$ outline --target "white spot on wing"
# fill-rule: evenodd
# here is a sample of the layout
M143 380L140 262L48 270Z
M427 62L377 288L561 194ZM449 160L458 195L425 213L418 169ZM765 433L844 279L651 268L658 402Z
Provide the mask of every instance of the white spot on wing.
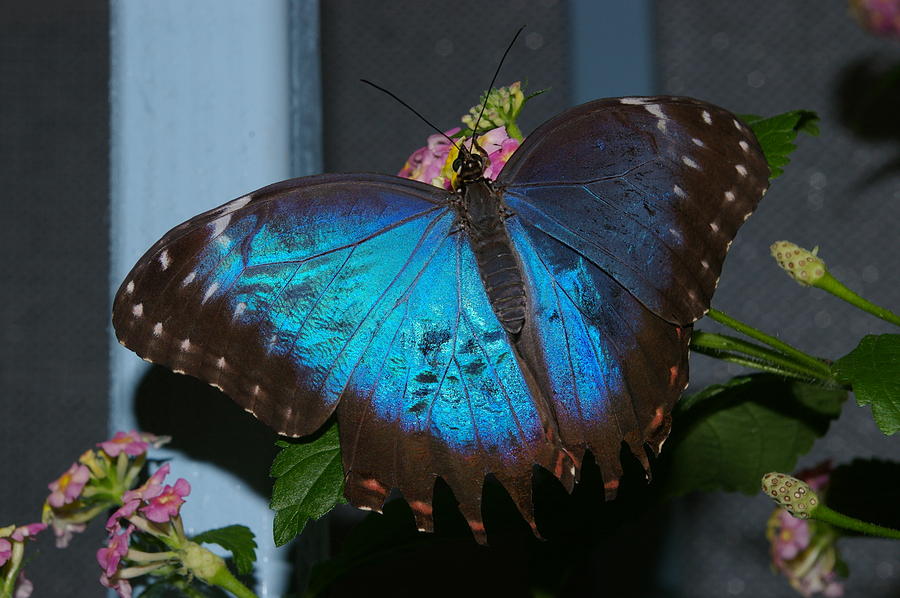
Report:
M189 284L195 279L196 275L197 274L195 270L193 270L183 279L182 284L182 286Z
M705 123L709 125L712 124L712 121L710 113L708 111L704 110L701 115Z
M743 128L739 121L735 119L733 119L733 123L736 129L741 130L743 130Z
M219 287L219 282L215 282L208 287L205 293L203 298L202 303L205 303L215 292Z
M666 117L663 112L661 106L657 104L650 105L646 105L645 108L649 113L661 119L665 119Z
M699 165L693 160L689 157L687 156L683 156L682 158L682 162L686 165L692 168L700 170L699 169Z
M745 166L741 164L737 164L735 167L738 173L742 176L747 176L748 172Z
M153 335L157 337L158 337L162 334L163 330L163 326L161 322L157 322L154 326L153 331Z
M132 314L136 317L141 317L143 314L143 307L142 303L137 303L139 304L135 304L132 308Z
M666 133L667 133L667 121L664 119L659 119L657 122L657 127L661 132Z
M716 222L712 222L711 224L710 222L710 229L714 232L718 232L719 230L719 226Z
M619 99L620 104L635 105L643 105L647 102L644 98L634 97L624 97Z
M219 369L224 369L225 365L226 365L226 361L224 357L220 357L217 361L215 366Z
M212 229L211 236L216 237L218 236L226 229L230 222L231 218L231 214L227 214L219 218L210 223L209 225Z
M249 203L252 197L249 194L245 196L235 200L229 204L229 212L239 209L243 207Z
M701 260L701 265L704 269L708 269L709 268L709 264L707 260Z
M692 142L696 145L700 147L704 147L705 146L703 142L703 141L698 138L692 138Z
M135 286L133 281L129 281L125 288L127 294L133 293L134 289Z
M225 234L222 234L216 237L216 242L221 246L227 248L231 244L231 240L229 236Z
M239 302L236 306L234 312L233 317L237 318L239 316L244 313L245 310L247 306L245 302Z
M724 195L726 200L727 201L731 202L735 200L735 194L734 192L729 190L730 191L726 191Z
M160 254L158 260L161 265L162 269L165 270L171 265L171 259L166 248Z
M746 141L742 140L739 143L740 147L746 152L749 151L750 146L749 145Z
M187 351L190 349L191 345L189 339L184 339L180 344L180 349L183 351Z
M682 198L688 197L685 191L677 185L675 185L673 189L674 193L678 196Z

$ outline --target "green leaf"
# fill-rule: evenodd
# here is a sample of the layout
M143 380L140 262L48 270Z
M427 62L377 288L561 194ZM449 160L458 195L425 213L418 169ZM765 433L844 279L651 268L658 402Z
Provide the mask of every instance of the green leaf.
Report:
M873 417L881 431L888 436L900 430L900 334L867 335L854 350L834 363L833 370L838 379L851 385L859 406L871 405Z
M816 438L825 433L831 420L839 415L842 403L846 398L846 391L823 388L766 374L736 377L724 385L713 385L694 395L684 398L675 409L673 431L661 458L662 491L670 495L678 495L697 490L721 490L757 493L762 475L770 471L792 471L799 456L807 452Z
M753 130L761 146L769 164L771 180L783 174L783 169L790 161L788 157L796 148L794 142L798 134L802 132L815 136L819 135L818 123L819 117L815 112L806 110L796 110L766 118L753 115L744 115L740 118Z
M253 564L256 560L256 544L253 533L248 527L241 525L231 525L224 527L205 531L193 537L193 541L199 543L216 544L231 552L238 574L243 575L249 574L253 568Z
M276 512L274 523L274 538L277 546L282 546L302 532L308 520L321 517L337 505L343 502L343 473L337 424L333 421L326 425L324 431L314 437L295 442L280 441L276 443L282 449L273 462L269 476L276 478L269 507Z

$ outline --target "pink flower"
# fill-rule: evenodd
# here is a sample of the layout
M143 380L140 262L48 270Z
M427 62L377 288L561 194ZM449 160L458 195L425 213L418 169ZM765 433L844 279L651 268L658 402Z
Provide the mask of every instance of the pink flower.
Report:
M53 517L51 523L56 539L55 544L57 548L64 548L68 546L74 534L83 532L86 528L86 523L73 523L63 518Z
M146 452L149 444L137 431L133 430L127 433L120 431L116 432L112 439L97 444L100 447L111 457L116 457L123 452L127 455L132 456L140 455Z
M776 565L784 561L793 559L809 545L810 537L809 521L795 517L783 509L778 509L772 517L777 517L778 532L774 535L772 542L772 555Z
M110 531L118 524L120 519L127 519L133 515L137 510L140 504L140 500L135 499L125 503L110 516L105 526L108 531Z
M62 476L47 486L52 492L46 501L53 507L58 508L70 503L79 497L85 485L88 481L90 477L90 472L88 468L82 464L74 463Z
M13 598L29 598L33 591L33 583L25 577L24 570L20 570L15 587L15 592Z
M135 528L132 524L123 530L120 526L112 530L109 535L107 546L98 550L97 555L98 562L106 575L110 577L114 575L118 568L122 558L127 554L131 534Z
M137 499L148 500L157 496L163 491L163 487L162 483L170 472L170 465L167 463L161 466L143 485L135 489L126 492L123 497L124 504Z
M501 126L489 131L478 138L478 143L488 154L489 164L485 170L484 174L486 178L493 180L497 178L505 164L516 149L519 147L520 143L517 139L509 137L505 127Z
M174 486L167 485L161 494L151 499L146 506L141 508L141 512L145 515L148 520L158 523L164 523L177 516L181 505L184 503L183 497L190 495L190 484L184 479L179 477Z
M850 0L850 7L857 19L864 28L875 34L893 37L900 37L900 2L896 0Z
M826 490L833 470L832 464L829 459L815 466L798 472L795 477L796 477L806 482L814 491L818 492Z
M6 564L9 560L11 556L12 552L12 544L8 539L4 538L0 538L0 567Z
M450 181L441 175L450 150L453 146L447 138L442 135L435 134L428 137L427 145L415 151L408 159L398 176L423 182L447 189L451 189ZM445 132L446 136L451 137L459 132L460 128L456 127Z
M100 581L103 586L115 590L120 598L131 598L132 594L132 587L127 579L115 578L102 574L100 578Z
M14 541L22 542L26 538L35 536L39 533L47 528L47 525L43 523L33 523L17 527L11 536Z
M28 598L34 590L34 585L25 575L25 571L21 570L19 572L19 576L16 580L16 592L13 596L13 598Z

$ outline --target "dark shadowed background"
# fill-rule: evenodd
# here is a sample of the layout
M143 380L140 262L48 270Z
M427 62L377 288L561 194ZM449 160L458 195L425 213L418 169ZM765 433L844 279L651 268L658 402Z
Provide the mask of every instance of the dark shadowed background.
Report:
M900 287L894 253L900 229L900 88L872 92L890 69L900 66L900 44L868 35L850 18L844 3L815 0L757 3L730 0L685 0L652 2L641 27L620 3L505 0L498 2L329 1L321 4L321 64L324 170L395 172L432 131L392 100L357 81L364 77L391 89L444 129L454 126L487 84L511 34L524 23L529 27L503 67L500 84L527 80L530 90L550 89L527 106L521 125L525 132L566 107L598 76L608 96L652 91L701 97L736 112L767 115L798 108L817 110L823 119L820 138L803 138L788 167L732 246L713 305L817 355L833 358L848 352L862 334L889 331L889 327L827 295L799 287L782 274L767 255L770 243L785 238L808 247L818 245L831 270L849 286L882 306L900 307ZM83 451L107 435L108 394L109 10L106 1L45 1L38 3L3 2L0 11L0 177L5 213L0 220L0 331L0 463L0 525L37 521L47 485ZM591 556L595 567L571 581L569 595L634 596L795 596L784 580L770 573L764 529L773 506L762 496L707 494L686 497L648 516L605 543ZM499 550L428 553L388 563L344 583L336 595L482 594L521 595L520 570L542 564L517 562ZM28 570L39 596L100 596L94 554L103 536L96 526L65 551L57 551L45 535ZM800 464L900 454L898 439L881 436L868 412L849 401L841 418ZM900 593L898 549L886 540L844 539L839 545L852 573L847 583L847 596L889 597ZM155 373L146 379L163 399L134 404L139 421L153 431L177 431L184 427L171 380ZM193 449L228 471L266 471L268 462L249 463L238 442L222 441L223 434ZM216 392L204 394L188 414L237 431L236 407ZM692 360L692 390L736 375L742 369L696 355ZM635 63L655 88L639 89L612 66ZM342 510L333 520L335 546L356 514ZM590 40L591 22L598 32L619 31L620 46L607 33ZM247 481L263 495L267 490L264 475ZM652 48L651 60L633 60L642 47ZM268 445L267 430L261 429L253 445ZM250 189L236 189L219 204ZM717 330L704 320L698 328Z

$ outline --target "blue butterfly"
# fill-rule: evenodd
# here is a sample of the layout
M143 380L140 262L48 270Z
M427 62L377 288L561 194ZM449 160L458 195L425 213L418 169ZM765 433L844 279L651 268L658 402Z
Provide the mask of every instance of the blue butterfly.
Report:
M438 475L450 485L477 540L486 541L480 505L484 478L490 472L501 482L533 529L532 465L546 467L571 491L588 450L600 466L608 498L614 496L622 470L619 455L622 441L648 469L647 445L656 454L669 433L671 409L688 381L687 356L692 323L707 311L730 242L767 189L769 168L753 133L730 112L695 99L664 96L597 100L563 112L533 132L510 159L496 181L483 178L484 155L463 148L455 165L460 181L455 192L392 176L327 174L278 182L197 216L171 230L140 259L117 292L112 319L120 341L146 359L209 382L281 434L300 437L316 431L335 411L339 422L347 499L358 507L379 510L393 487L410 503L420 530L432 530L432 492Z

